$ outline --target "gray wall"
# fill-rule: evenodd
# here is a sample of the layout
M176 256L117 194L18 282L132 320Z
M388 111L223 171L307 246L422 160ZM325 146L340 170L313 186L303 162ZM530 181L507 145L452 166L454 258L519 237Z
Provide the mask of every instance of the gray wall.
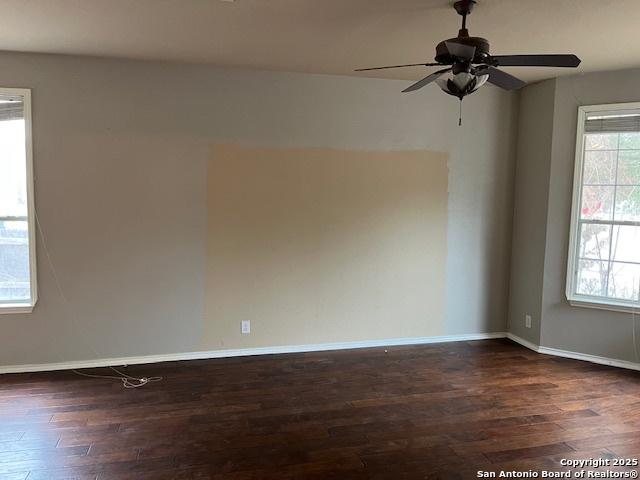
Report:
M517 97L488 86L465 101L464 127L457 128L457 102L434 87L413 95L399 94L406 82L222 69L215 67L71 57L0 53L0 85L33 88L34 152L37 209L51 257L68 302L61 300L41 240L38 244L39 302L33 314L1 316L0 365L55 362L107 357L196 351L203 328L203 285L206 223L205 178L210 144L219 141L268 146L323 147L376 150L423 149L450 153L445 334L503 331L506 323Z
M519 113L516 174L515 180L514 215L511 266L509 309L509 328L511 332L526 340L535 344L540 344L542 296L545 252L545 241L546 229L539 226L546 225L548 192L553 130L553 109L547 108L553 104L555 92L555 81L547 81L527 87L521 94ZM525 328L525 317L528 313L532 318L531 328Z
M565 297L565 290L572 189L578 106L640 101L640 69L585 75L557 79L554 107L554 130L549 191L549 211L547 229L543 307L544 318L541 341L545 346L638 362L633 345L633 320L630 314L574 307L569 306Z
M633 344L633 320L631 314L569 306L566 299L565 290L577 122L577 110L580 105L602 104L640 101L640 69L587 74L560 78L542 84L526 87L521 96L525 98L542 88L550 88L547 84L555 85L554 97L539 98L540 103L527 112L523 107L520 122L549 122L552 116L552 143L550 153L547 136L539 147L532 145L526 146L527 136L519 138L517 168L538 168L541 161L549 170L547 184L538 186L547 196L546 221L540 230L544 230L544 242L538 234L528 247L529 251L544 252L544 271L541 278L538 274L533 281L517 275L512 276L512 292L527 290L536 293L531 295L531 300L537 299L541 290L541 327L539 344L547 347L637 362ZM521 218L516 209L516 231L521 224L540 222L540 214L528 214ZM511 318L510 332L535 342L535 335L529 338L517 324L523 320ZM544 155L536 156L531 153L530 148L543 151ZM512 294L511 305L519 300ZM520 205L519 193L515 204ZM514 259L518 254L514 250Z

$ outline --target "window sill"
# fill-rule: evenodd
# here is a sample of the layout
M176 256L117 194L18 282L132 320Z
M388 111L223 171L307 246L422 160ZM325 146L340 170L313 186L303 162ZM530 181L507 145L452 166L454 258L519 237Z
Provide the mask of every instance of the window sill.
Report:
M587 300L583 299L569 298L568 300L570 305L575 307L588 308L618 312L623 313L631 313L640 314L640 307L625 303L605 302L594 300Z
M5 314L17 314L32 313L33 309L34 309L34 305L28 304L0 304L0 315Z

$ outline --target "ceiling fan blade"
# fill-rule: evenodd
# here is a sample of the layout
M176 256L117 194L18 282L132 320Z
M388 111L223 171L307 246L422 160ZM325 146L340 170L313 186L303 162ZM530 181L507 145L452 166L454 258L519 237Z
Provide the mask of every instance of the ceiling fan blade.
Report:
M445 44L450 54L454 56L462 59L471 60L475 55L476 47L462 44L456 42L446 41Z
M525 86L527 83L512 75L491 66L476 71L476 75L489 74L488 82L506 90L516 90Z
M502 55L492 56L491 58L497 62L497 66L525 66L558 67L576 67L582 62L575 54L549 54L547 55Z
M357 72L388 69L399 68L409 67L426 66L438 66L442 64L438 63L419 63L417 64L409 64L389 66L379 67L366 68L358 69L354 70Z
M406 93L418 90L437 79L443 74L451 70L452 69L448 68L433 73L419 81L410 86L401 92Z

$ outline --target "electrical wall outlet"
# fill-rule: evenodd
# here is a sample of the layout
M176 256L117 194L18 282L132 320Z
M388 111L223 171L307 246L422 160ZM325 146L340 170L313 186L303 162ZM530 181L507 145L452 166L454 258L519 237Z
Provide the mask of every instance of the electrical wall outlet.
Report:
M241 323L241 333L244 334L249 334L251 329L250 320L243 320Z
M525 327L528 328L532 328L532 316L528 314L526 314L525 317Z

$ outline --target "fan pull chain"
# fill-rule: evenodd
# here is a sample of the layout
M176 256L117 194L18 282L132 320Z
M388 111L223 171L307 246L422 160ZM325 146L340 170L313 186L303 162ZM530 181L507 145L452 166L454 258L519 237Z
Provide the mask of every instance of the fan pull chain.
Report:
M459 121L458 125L461 126L462 126L462 99L460 99L459 108Z

